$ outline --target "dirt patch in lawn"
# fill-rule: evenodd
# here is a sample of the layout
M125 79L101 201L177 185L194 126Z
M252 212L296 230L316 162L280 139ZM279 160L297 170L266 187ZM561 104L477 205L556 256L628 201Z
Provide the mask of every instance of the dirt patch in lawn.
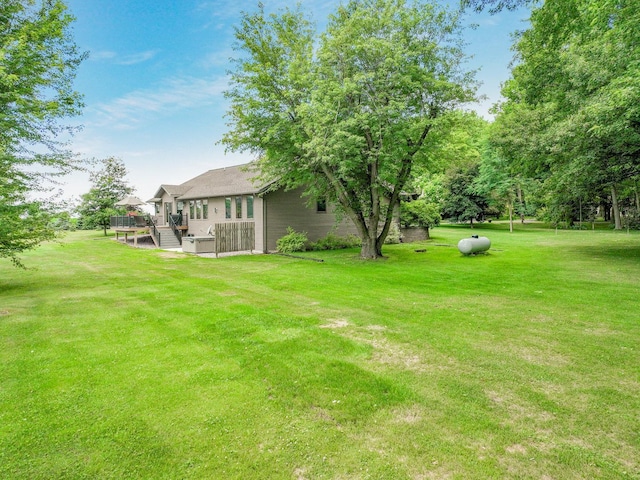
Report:
M387 366L393 368L418 372L424 372L429 370L447 368L451 366L452 359L430 358L430 349L426 346L418 347L408 343L401 343L389 339L390 332L387 327L379 325L368 325L360 327L353 325L343 318L331 319L319 328L333 329L338 334L358 343L370 346L372 350L369 359L372 364Z
M162 258L172 259L179 258L184 258L185 254L181 252L167 251L161 251L157 254Z
M331 319L325 324L319 326L320 328L331 329L337 329L349 327L351 325L347 320L343 319Z
M411 406L393 411L393 419L396 423L405 424L414 424L418 423L424 419L425 413L424 408L416 404Z

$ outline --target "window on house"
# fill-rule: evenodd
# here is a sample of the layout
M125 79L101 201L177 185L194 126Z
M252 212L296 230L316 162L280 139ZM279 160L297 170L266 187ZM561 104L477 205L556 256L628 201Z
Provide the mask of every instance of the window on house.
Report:
M254 213L253 209L254 205L254 199L253 195L251 195L246 197L247 218L249 219L253 219L254 217Z
M232 204L231 199L230 197L226 197L225 200L225 218L227 219L231 219L231 212Z
M241 219L242 217L242 197L240 196L236 197L235 196L236 212L236 219Z
M189 200L189 217L190 219L194 219L195 217L195 203L192 199L190 202Z
M326 213L327 209L326 199L318 199L316 209L317 213Z
M202 217L202 201L200 200L196 200L196 219L201 219Z
M184 202L182 201L178 201L177 204L177 212L178 214L182 214L184 207Z
M204 199L203 201L202 199L202 218L204 219L208 219L208 199Z

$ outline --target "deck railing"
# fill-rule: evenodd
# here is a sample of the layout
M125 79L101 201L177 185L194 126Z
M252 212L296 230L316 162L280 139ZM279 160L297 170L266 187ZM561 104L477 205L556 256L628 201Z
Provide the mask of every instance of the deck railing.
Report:
M110 216L110 224L111 228L145 228L149 226L149 218L142 216L137 215L133 216Z
M156 247L160 248L161 246L161 234L157 227L156 220L154 217L151 217L150 222L150 232L156 246Z
M182 244L182 231L187 225L188 217L183 214L171 214L168 219L169 226L178 241ZM160 215L156 216L151 216L149 220L150 231L158 248L161 248L162 244L162 239L160 227L166 227L163 222L164 221L164 217ZM166 232L165 234L165 239L168 238Z
M182 231L177 227L182 226L182 222L183 218L182 214L175 215L169 215L169 224L177 240L182 244Z

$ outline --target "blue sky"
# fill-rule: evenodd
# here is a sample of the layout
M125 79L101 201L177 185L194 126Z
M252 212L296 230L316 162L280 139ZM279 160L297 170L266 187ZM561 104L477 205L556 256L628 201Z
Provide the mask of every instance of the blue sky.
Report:
M232 56L233 28L238 22L241 12L255 9L258 1L228 0L67 0L67 5L76 18L73 28L74 38L80 49L89 52L89 57L79 68L75 86L84 95L85 107L83 116L76 121L84 127L73 139L71 148L82 156L93 158L120 157L129 171L128 181L136 190L136 194L145 200L151 198L161 184L179 184L209 169L249 162L252 158L246 155L225 154L223 146L217 144L226 130L224 115L227 106L222 94L227 87L227 70ZM475 57L469 62L469 68L481 68L477 78L483 83L479 92L489 98L476 108L479 113L488 118L488 108L499 99L500 84L509 77L508 65L512 57L510 33L524 28L527 11L494 14L469 14L467 23L476 23L478 27L467 32L467 53ZM305 0L300 3L317 23L319 31L340 0ZM75 198L92 188L87 174L77 174L69 177L64 188L66 198ZM268 12L295 5L295 1L261 0Z

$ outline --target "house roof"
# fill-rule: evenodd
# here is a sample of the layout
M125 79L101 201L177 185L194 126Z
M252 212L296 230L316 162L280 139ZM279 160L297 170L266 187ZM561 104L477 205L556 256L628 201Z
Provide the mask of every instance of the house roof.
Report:
M162 197L161 189L172 196L176 196L180 200L185 200L226 196L235 195L258 194L266 190L273 182L254 182L257 172L251 169L251 164L246 164L210 170L179 185L162 185L154 197Z
M169 195L173 197L179 196L186 192L189 188L186 188L181 185L176 185L162 184L156 192L153 198L147 200L147 203L157 203L162 201L163 191Z

